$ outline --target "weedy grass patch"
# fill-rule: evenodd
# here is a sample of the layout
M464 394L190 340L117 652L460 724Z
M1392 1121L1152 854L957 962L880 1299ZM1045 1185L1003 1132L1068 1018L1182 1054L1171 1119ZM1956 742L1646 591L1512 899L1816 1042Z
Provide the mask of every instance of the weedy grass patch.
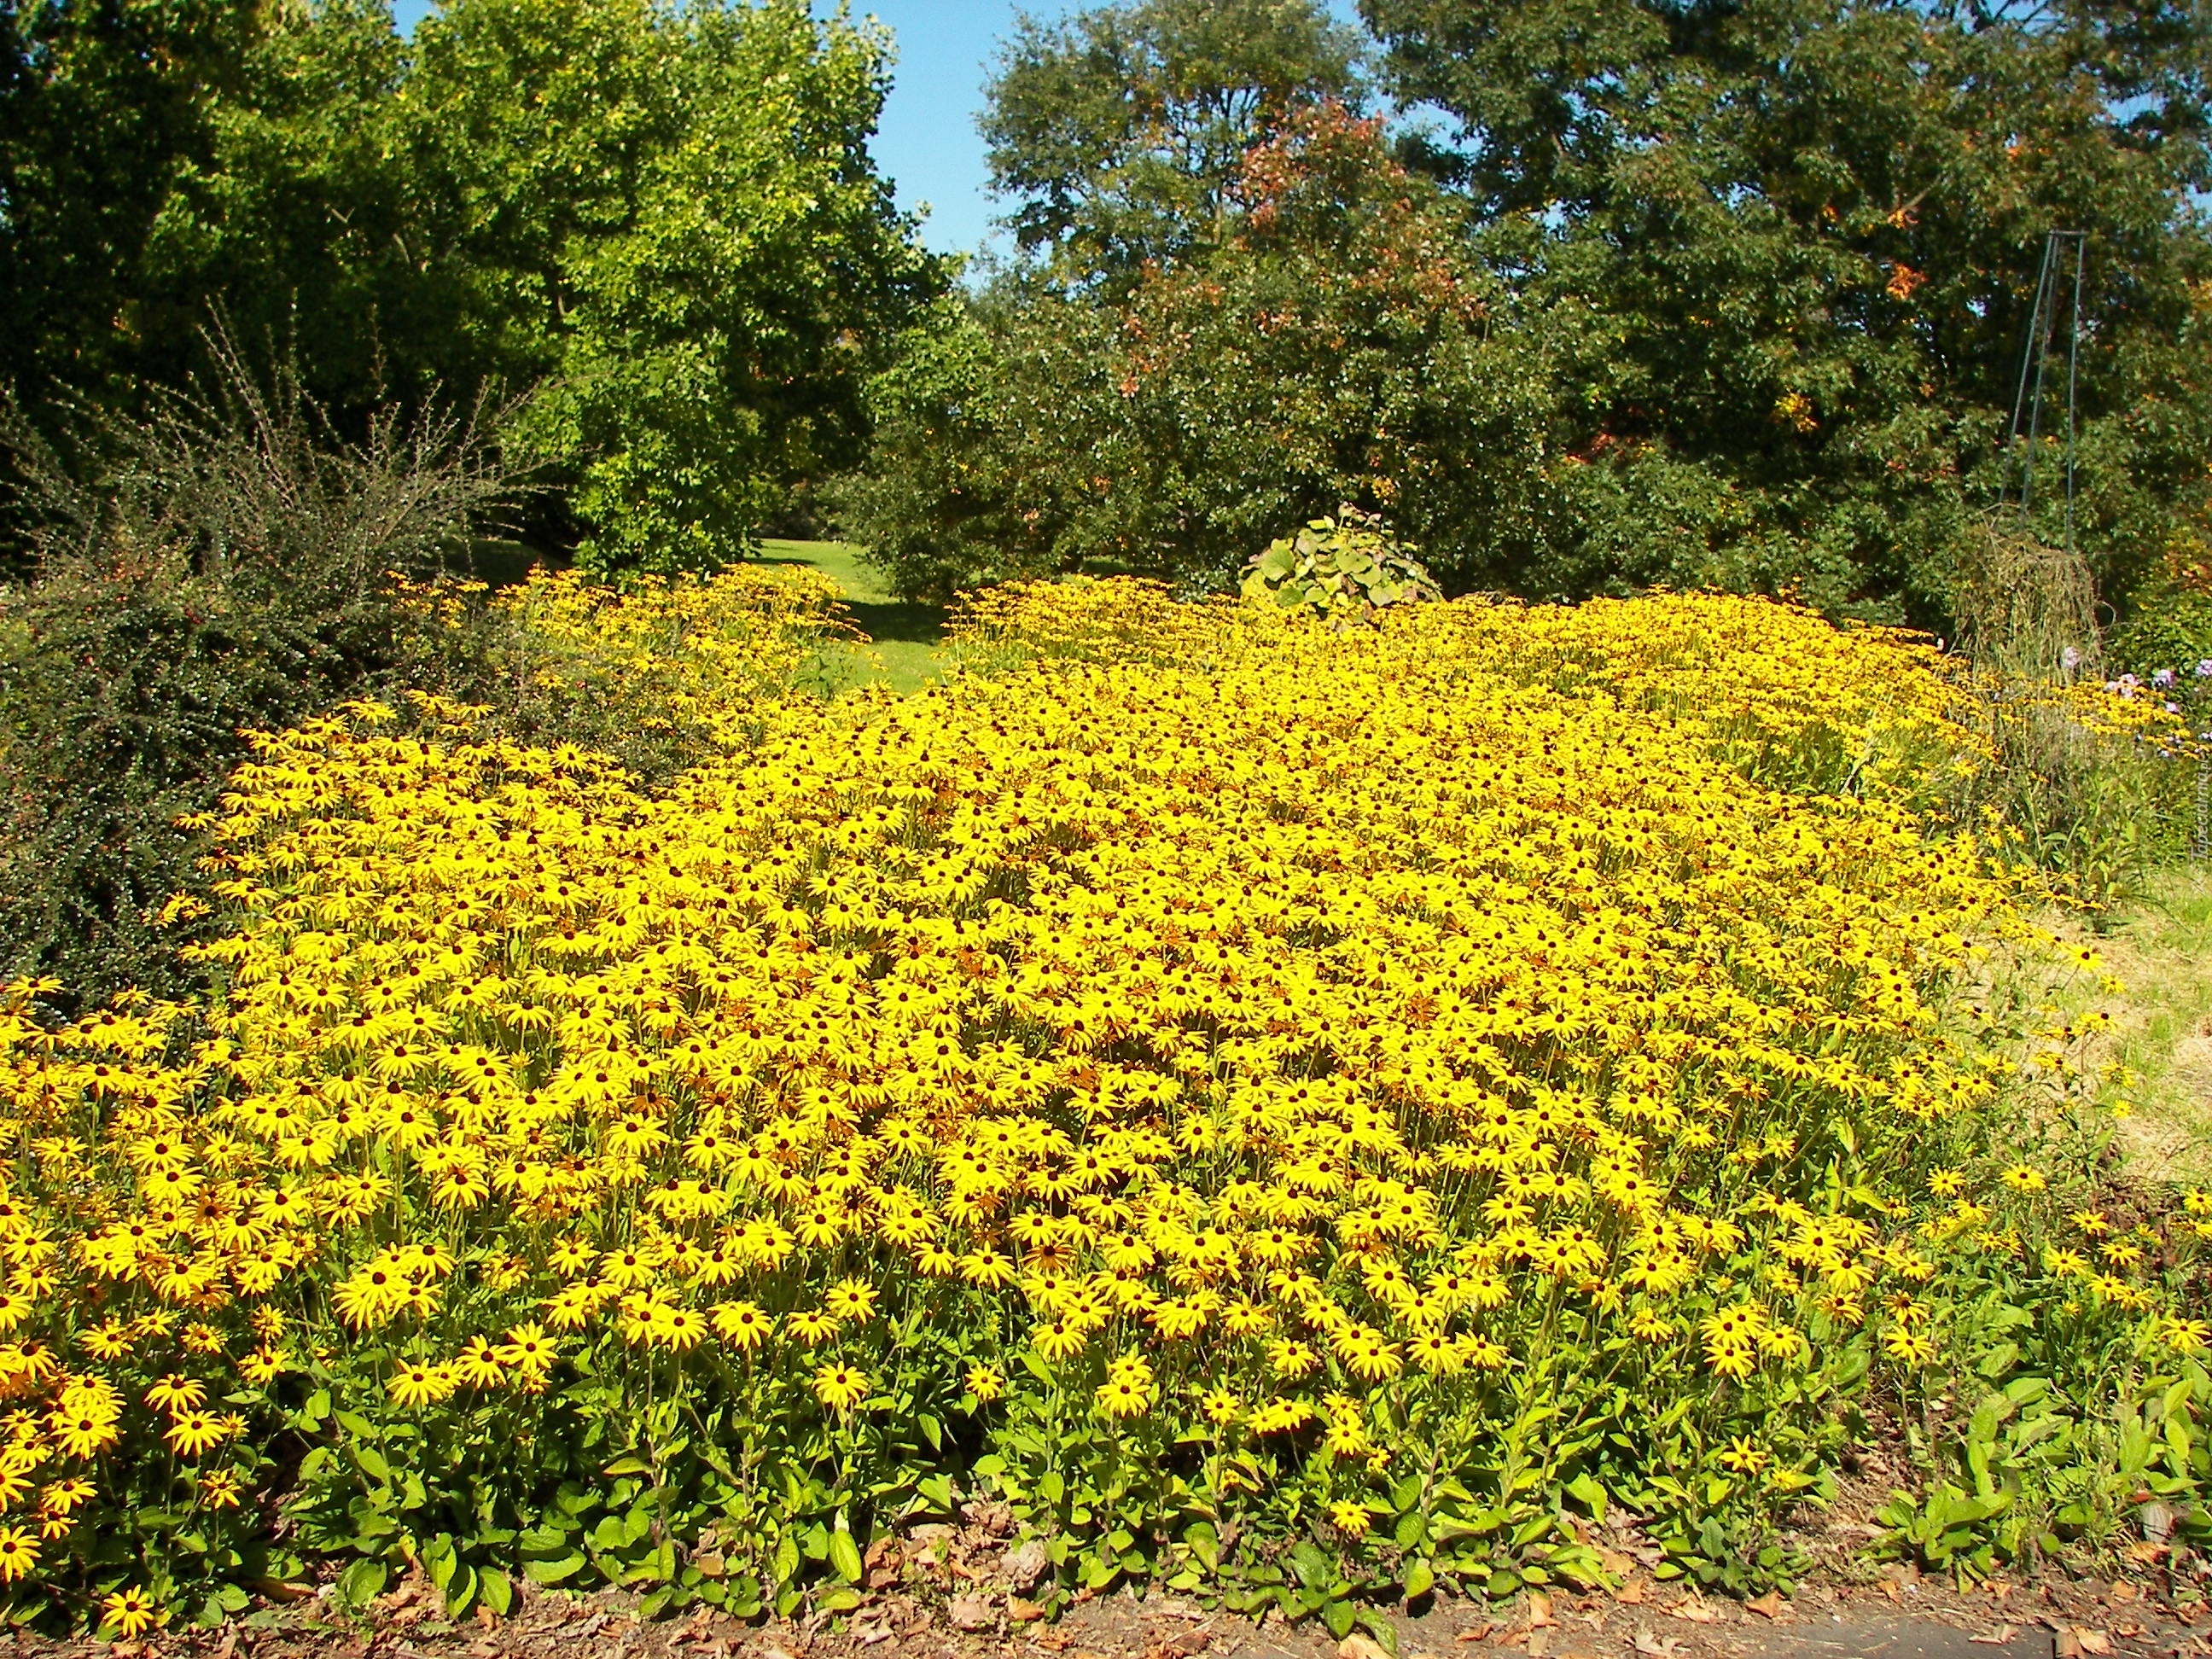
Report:
M262 738L212 825L222 927L199 951L221 981L204 1006L122 1002L59 1026L17 985L4 1017L0 1571L17 1619L134 1633L159 1618L221 1619L267 1585L328 1571L356 1603L418 1561L453 1611L509 1606L516 1583L638 1585L650 1613L707 1601L743 1614L857 1606L872 1540L979 1492L1006 1502L1051 1558L1043 1602L1133 1580L1351 1628L1395 1599L1605 1577L1589 1522L1626 1505L1666 1549L1665 1573L1739 1591L1793 1577L1782 1519L1826 1494L1873 1402L1910 1428L1928 1483L1890 1514L1888 1547L1961 1572L2116 1538L2148 1495L2198 1524L2208 1196L2106 1182L2112 1085L2035 1012L2049 982L2101 967L2028 924L2040 888L1960 787L1987 763L1944 662L1913 641L1747 599L1671 596L1560 610L1428 605L1349 633L1117 581L1000 591L973 602L957 629L971 667L912 697L787 696L749 671L665 683L647 595L620 601L608 626L639 647L619 684L714 734L717 753L653 793L589 751L525 747L453 703L367 704Z

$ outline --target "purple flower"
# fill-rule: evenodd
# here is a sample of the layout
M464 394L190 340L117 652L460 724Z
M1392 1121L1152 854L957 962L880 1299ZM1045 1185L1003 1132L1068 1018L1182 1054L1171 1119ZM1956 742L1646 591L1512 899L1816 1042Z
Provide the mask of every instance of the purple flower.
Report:
M2161 689L2171 689L2175 683L2176 674L2174 670L2170 668L2162 668L2154 672L2152 678L2152 684Z
M2064 647L2062 655L2062 667L2069 673L2080 665L2081 659L2081 654L2076 647L2069 645Z
M2197 678L2212 678L2212 659L2200 659L2196 665L2195 672Z

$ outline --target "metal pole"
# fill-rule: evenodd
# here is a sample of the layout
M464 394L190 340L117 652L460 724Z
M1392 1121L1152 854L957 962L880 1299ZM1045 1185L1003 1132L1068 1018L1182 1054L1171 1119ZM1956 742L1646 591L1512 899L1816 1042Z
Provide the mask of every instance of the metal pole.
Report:
M2086 232L2069 233L2076 242L2076 260L2069 349L2065 493L2065 546L2069 555L2075 553L2075 520L2077 363L2083 277L2086 255Z

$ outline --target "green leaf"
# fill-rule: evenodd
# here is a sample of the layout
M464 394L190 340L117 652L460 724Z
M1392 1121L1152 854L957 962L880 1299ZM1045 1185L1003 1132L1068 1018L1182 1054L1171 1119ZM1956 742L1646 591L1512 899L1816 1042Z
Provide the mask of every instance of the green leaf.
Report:
M359 1559L352 1563L339 1574L336 1586L337 1596L349 1607L362 1607L383 1592L388 1577L386 1565L380 1559Z
M1292 1571L1301 1584L1310 1589L1334 1581L1336 1575L1335 1563L1310 1539L1303 1539L1293 1547L1288 1559Z
M1435 1574L1430 1561L1418 1559L1407 1565L1402 1577L1401 1586L1406 1601L1411 1602L1428 1595L1435 1585Z
M510 1613L515 1599L512 1580L500 1569L485 1566L478 1571L478 1593L483 1604L490 1607L495 1613L503 1617Z
M862 1582L865 1571L861 1555L849 1531L841 1528L834 1533L830 1544L829 1559L833 1570L849 1583L857 1585Z
M445 1606L449 1616L459 1617L466 1613L474 1604L481 1589L481 1578L475 1566L464 1563L459 1565L446 1587Z
M532 1583L548 1585L562 1583L573 1577L586 1565L586 1559L580 1551L572 1549L562 1554L549 1558L531 1558L523 1562L523 1573Z
M1605 1486L1587 1473L1583 1473L1565 1486L1565 1490L1585 1508L1593 1519L1601 1524L1606 1518L1607 1497Z

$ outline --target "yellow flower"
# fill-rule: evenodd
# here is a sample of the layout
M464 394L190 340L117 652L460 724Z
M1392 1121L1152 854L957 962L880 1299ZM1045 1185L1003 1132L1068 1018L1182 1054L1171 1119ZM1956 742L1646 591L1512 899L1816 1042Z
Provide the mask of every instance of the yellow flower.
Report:
M875 1288L859 1279L847 1278L830 1288L824 1297L824 1310L831 1318L841 1322L865 1324L871 1316L878 1292Z
M38 1542L29 1528L19 1526L0 1527L0 1583L14 1583L35 1568L38 1559Z
M1124 1419L1138 1415L1150 1408L1152 1400L1150 1390L1129 1376L1110 1377L1095 1391L1098 1411L1110 1419Z
M848 1412L865 1397L867 1387L866 1374L854 1367L842 1364L828 1364L817 1368L813 1376L813 1386L817 1397L825 1407L841 1413Z
M203 1475L200 1483L201 1494L210 1507L217 1510L239 1507L243 1482L234 1471L222 1470Z
M1372 1517L1365 1504L1352 1500L1340 1500L1329 1504L1329 1515L1332 1524L1346 1537L1354 1539L1364 1537L1370 1528Z
M403 1363L386 1382L387 1392L397 1405L410 1408L435 1404L446 1399L453 1390L454 1380L447 1368L417 1361Z
M827 1313L818 1310L801 1310L787 1316L784 1322L786 1334L808 1346L817 1346L830 1340L838 1329L838 1322Z
M512 1371L514 1382L526 1393L536 1394L545 1388L556 1353L553 1344L535 1323L524 1323L509 1328L507 1341L495 1351L500 1364Z
M113 1630L119 1639L133 1640L157 1622L158 1607L144 1590L136 1586L129 1586L106 1595L100 1603L104 1627Z
M1747 1437L1736 1437L1716 1455L1722 1467L1737 1474L1755 1474L1765 1468L1771 1461L1770 1455Z
M998 1400L1005 1393L1005 1376L995 1366L977 1363L968 1369L964 1381L966 1389L980 1401L987 1403Z
M754 1304L748 1301L732 1301L719 1304L711 1311L710 1319L715 1334L735 1348L746 1352L758 1346L773 1334L773 1320Z
M1082 1352L1087 1342L1086 1332L1065 1319L1059 1319L1039 1325L1032 1332L1032 1345L1048 1359L1056 1361L1071 1358Z
M450 1364L453 1379L458 1386L476 1389L495 1389L505 1385L506 1371L495 1346L481 1334L471 1337Z
M206 1399L205 1386L198 1380L170 1372L148 1389L143 1401L149 1407L172 1413L203 1406Z
M230 1425L225 1418L198 1409L184 1411L174 1419L163 1437L178 1454L191 1459L232 1437Z
M95 1496L95 1489L90 1481L81 1477L72 1477L47 1485L41 1494L41 1504L44 1509L58 1515L67 1516Z

